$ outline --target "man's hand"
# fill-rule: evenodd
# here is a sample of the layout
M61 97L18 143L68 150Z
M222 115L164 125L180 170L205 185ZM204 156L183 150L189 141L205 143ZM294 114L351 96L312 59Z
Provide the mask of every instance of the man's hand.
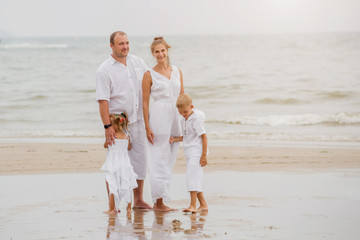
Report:
M106 129L105 130L105 134L106 140L108 144L108 145L112 146L111 145L115 143L115 136L116 134L114 129L112 126Z

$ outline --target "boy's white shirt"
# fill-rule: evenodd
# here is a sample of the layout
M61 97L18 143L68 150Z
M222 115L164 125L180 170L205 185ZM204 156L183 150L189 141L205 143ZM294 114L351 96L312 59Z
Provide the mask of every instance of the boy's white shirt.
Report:
M183 139L183 146L186 159L187 158L194 156L201 156L203 151L203 148L201 135L205 134L206 132L205 127L205 123L204 123L206 118L204 113L202 111L195 109L193 109L193 113L189 116L187 120L186 120L182 116L181 120ZM207 155L208 153L208 148L207 150Z

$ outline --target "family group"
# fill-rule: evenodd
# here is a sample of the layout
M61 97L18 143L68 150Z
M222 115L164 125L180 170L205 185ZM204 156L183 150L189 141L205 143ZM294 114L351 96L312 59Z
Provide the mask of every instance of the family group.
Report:
M187 212L195 212L209 209L203 194L203 168L207 163L207 156L208 152L206 131L204 126L205 116L203 112L194 108L191 97L184 93L183 75L180 69L170 63L168 52L170 47L163 37L155 37L150 47L151 52L156 61L156 65L152 68L148 68L142 59L129 53L129 40L126 33L118 31L111 34L110 39L111 55L100 66L96 74L96 99L99 105L99 111L105 130L106 139L104 145L107 150L105 162L101 169L105 172L105 178L109 202L109 210L104 213L115 214L120 213L119 206L120 200L124 199L127 203L127 212L131 212L131 204L133 195L133 208L150 209L157 211L170 211L175 210L164 203L170 201L170 185L173 168L178 152L180 142L182 142L186 160L186 181L187 189L190 193L190 205L182 211ZM144 179L149 172L153 207L143 200ZM197 209L197 198L200 204ZM153 100L150 105L150 96Z

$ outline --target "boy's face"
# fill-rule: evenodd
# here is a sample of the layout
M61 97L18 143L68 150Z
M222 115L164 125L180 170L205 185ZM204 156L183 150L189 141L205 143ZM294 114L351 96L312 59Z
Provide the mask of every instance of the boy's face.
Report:
M181 108L178 108L178 110L180 114L181 115L186 119L191 115L193 111L193 107L195 106L191 105L190 106L186 106Z

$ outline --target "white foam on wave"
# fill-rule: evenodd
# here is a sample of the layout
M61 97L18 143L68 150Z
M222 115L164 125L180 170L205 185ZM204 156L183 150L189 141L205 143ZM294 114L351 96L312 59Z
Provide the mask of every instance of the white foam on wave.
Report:
M5 49L52 49L50 48L57 49L63 49L68 47L68 45L66 44L37 44L25 43L21 43L19 44L0 44L0 48Z
M209 138L217 140L234 140L235 142L240 140L247 141L249 140L254 141L274 141L297 142L344 142L360 143L360 136L339 135L319 134L313 135L307 134L279 132L273 133L275 132L239 132L233 131L221 132L213 131L208 133Z
M47 137L103 137L104 135L103 131L80 130L79 131L71 130L3 130L1 131L0 132L0 137L6 137L4 138L11 137L19 138L34 137L42 137L40 138Z
M248 141L246 140L264 141L286 141L290 142L294 141L305 142L356 142L360 143L360 135L348 135L319 133L315 134L303 133L297 133L264 131L260 132L246 131L226 131L222 132L211 130L209 130L207 134L211 140L234 140L235 142L241 140ZM97 131L89 130L0 130L0 138L103 138L104 134L101 129Z
M300 126L307 125L330 124L337 124L341 125L352 124L360 124L360 113L348 113L340 112L342 113L328 114L330 115L322 114L314 114L292 115L280 115L258 116L250 116L232 117L220 119L213 119L209 118L207 122L221 123L234 124L244 125L267 126Z

